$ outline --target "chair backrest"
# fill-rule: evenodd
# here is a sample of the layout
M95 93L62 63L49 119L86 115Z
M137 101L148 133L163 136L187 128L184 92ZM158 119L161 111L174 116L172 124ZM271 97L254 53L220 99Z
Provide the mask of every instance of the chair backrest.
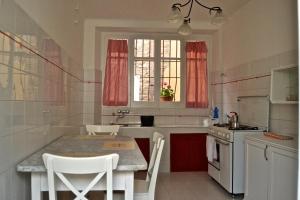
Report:
M109 133L111 135L117 135L118 131L119 131L120 125L86 125L86 129L88 133L88 135L96 135L96 133Z
M163 149L165 141L166 140L163 139L159 140L157 145L158 147L158 149L154 164L153 171L151 175L150 176L150 181L149 185L148 194L149 200L154 200L155 194L155 190L157 178L159 167L161 159Z
M119 154L112 154L103 156L91 157L69 157L59 156L51 154L46 153L42 155L45 166L47 170L48 183L49 193L49 200L56 200L55 183L55 175L64 183L66 187L72 191L76 196L76 200L88 200L85 196L100 180L106 173L107 198L108 200L112 200L112 170L116 169L119 158ZM63 174L75 174L79 175L88 174L96 174L95 178L91 181L83 191L79 192L72 184Z
M153 138L152 140L154 143L151 156L148 168L147 176L146 180L149 181L149 179L152 173L154 165L158 150L159 146L159 144L158 146L159 142L165 137L160 133L158 132L154 132L153 134Z

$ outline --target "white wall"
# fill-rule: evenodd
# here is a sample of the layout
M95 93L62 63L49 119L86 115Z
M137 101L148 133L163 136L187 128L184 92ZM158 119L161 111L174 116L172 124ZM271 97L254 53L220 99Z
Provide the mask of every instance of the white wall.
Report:
M223 28L223 38L224 68L228 68L240 65L249 62L275 55L292 50L297 49L297 1L293 0L266 0L262 1L256 0L251 0L239 10L237 11Z
M16 172L16 165L26 157L58 137L65 133L79 133L78 125L82 123L82 107L83 83L63 72L65 82L64 86L65 96L65 104L58 106L50 105L49 99L45 98L44 87L45 80L49 80L51 85L57 84L55 77L50 77L44 74L44 69L54 66L37 56L24 50L21 46L16 44L17 43L0 33L0 40L4 39L16 48L8 53L3 52L3 44L0 45L0 155L0 200L30 200L30 187L29 174L20 173ZM45 29L56 29L57 33L65 31L59 26L55 26L55 20L60 21L55 17L59 12L61 17L64 11L62 10L51 13L53 8L48 3L48 17L53 19L52 24L45 18L32 18L28 15L12 0L0 0L0 30L5 32L10 35L14 36L25 45L45 56L42 44L45 38L52 38ZM65 44L66 46L61 46L62 50L61 53L62 63L60 63L66 71L70 72L81 79L83 79L82 66L77 64L73 58L69 57L63 49L69 44ZM35 11L44 6L44 1L42 2L35 2L30 12ZM30 35L36 39L37 45L31 40L21 40L18 38L26 35ZM39 20L43 27L41 27L34 22ZM24 59L30 57L30 62ZM18 50L24 53L17 53Z
M293 64L298 65L297 28L297 1L293 0L266 0L262 1L256 0L251 0L235 13L222 28L220 31L220 46L223 54L220 63L225 74L223 81L225 82L264 75L269 75L272 68ZM242 95L269 95L270 89L270 76L262 78L242 81L222 85L223 89L223 104L224 114L234 110L238 110L238 105L235 97ZM297 113L298 105L271 105L271 130L285 134L298 134L298 117ZM222 73L216 69L214 76L220 78ZM263 108L258 108L258 113Z
M15 0L17 4L19 4L37 24L51 36L60 45L64 47L66 51L78 64L82 65L82 49L83 41L82 43L83 33L83 20L81 20L81 10L75 11L77 1L73 0L62 1L60 0L46 0L42 1L36 0ZM74 20L79 20L78 24L74 24Z

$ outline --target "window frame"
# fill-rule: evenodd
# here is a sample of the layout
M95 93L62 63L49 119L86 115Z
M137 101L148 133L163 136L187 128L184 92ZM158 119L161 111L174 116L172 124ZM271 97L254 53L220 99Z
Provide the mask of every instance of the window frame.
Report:
M211 101L210 88L210 75L212 63L212 58L211 57L213 53L211 48L212 40L212 36L208 35L204 35L180 36L178 34L162 33L145 33L123 32L101 32L101 46L100 53L101 57L100 62L102 74L102 82L103 82L105 73L103 72L105 71L107 47L108 39L128 39L128 71L129 69L128 76L128 106L118 106L121 107L152 108L186 108L185 105L186 97L185 99L186 76L186 58L185 51L186 42L191 41L205 41L208 49L209 50L207 63L208 73L208 90L209 106ZM153 39L155 52L154 53L154 74L155 78L154 83L154 91L159 91L154 93L154 102L142 102L134 101L134 86L133 88L134 80L134 39ZM180 62L181 60L180 91L180 102L160 102L160 76L161 48L160 41L162 40L180 40L181 47L181 55ZM105 106L103 104L101 105L108 108L111 106ZM102 85L102 92L103 90L103 83Z
M154 74L155 78L154 83L154 102L142 102L134 101L134 93L133 88L134 80L130 78L130 87L131 85L130 94L131 92L130 98L131 106L134 107L158 107L158 108L162 107L166 108L180 107L184 107L185 103L185 95L183 95L184 91L185 83L185 70L183 66L185 66L185 53L184 55L185 42L181 36L170 34L133 34L129 39L129 62L130 70L129 72L132 77L134 73L133 64L134 66L134 54L133 56L134 48L134 39L154 39L154 50L155 48L154 57ZM181 45L181 56L180 60L181 62L180 69L181 73L180 78L181 78L180 87L180 102L160 102L160 81L161 73L160 75L161 53L161 43L160 45L161 40L179 40Z

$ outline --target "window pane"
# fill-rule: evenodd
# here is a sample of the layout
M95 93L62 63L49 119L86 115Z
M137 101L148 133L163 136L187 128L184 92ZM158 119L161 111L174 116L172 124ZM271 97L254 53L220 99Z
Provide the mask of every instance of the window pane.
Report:
M167 89L168 88L172 90L173 96L173 101L179 102L180 100L180 82L181 72L180 67L181 69L180 48L180 41L178 40L161 40L161 90Z
M144 39L136 39L134 43L135 54L134 61L134 101L144 101L148 102L150 101L154 102L154 40Z
M134 94L134 100L137 101L154 101L154 75L153 77L154 71L154 61L135 61L135 72L134 77L135 75L134 89L135 87Z
M135 57L144 58L149 58L149 57L153 58L154 56L154 40L144 39L135 39L134 46L134 55Z
M173 58L180 58L180 41L178 40L171 40L170 45L170 57Z

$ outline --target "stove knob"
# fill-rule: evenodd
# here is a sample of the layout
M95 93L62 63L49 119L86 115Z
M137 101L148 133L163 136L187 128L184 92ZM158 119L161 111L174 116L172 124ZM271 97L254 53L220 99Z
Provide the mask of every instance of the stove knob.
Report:
M225 135L227 136L225 137L229 139L231 137L229 135Z
M218 133L219 136L223 134L219 132Z

